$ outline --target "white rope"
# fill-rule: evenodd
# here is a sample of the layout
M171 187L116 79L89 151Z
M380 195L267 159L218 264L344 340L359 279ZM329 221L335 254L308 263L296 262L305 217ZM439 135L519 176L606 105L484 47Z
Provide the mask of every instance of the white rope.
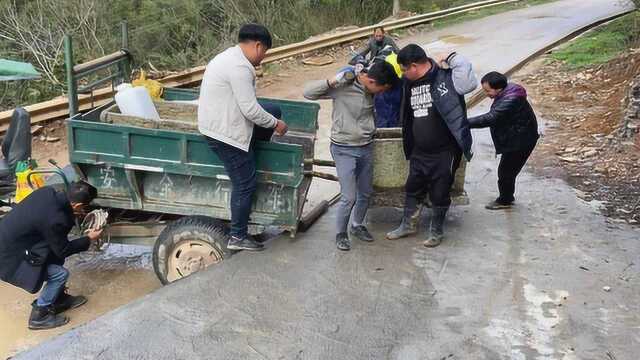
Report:
M95 231L103 229L108 225L108 219L109 215L107 211L102 209L96 209L87 214L82 222L81 227L82 232L85 234L91 231ZM107 233L103 238L96 241L96 250L102 250L104 244L108 245L110 241L110 234Z

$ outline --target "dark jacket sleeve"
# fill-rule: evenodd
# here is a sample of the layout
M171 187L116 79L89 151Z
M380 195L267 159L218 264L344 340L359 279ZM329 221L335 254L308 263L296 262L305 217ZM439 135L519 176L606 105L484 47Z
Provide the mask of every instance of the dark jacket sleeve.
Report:
M518 98L509 98L497 100L497 103L493 106L489 112L475 117L469 118L469 123L471 128L482 128L494 126L506 121L513 112L518 107Z
M396 54L399 53L400 49L393 39L392 37L388 36L387 37L390 46L391 45L393 49L393 50Z
M64 224L57 222L55 222L45 230L43 234L53 253L59 258L63 259L80 252L88 250L90 243L89 238L85 236L71 241L68 240L68 235L70 228Z
M402 128L403 142L403 146L406 160L410 159L413 147L413 109L411 108L410 97L409 82L403 79L402 87L400 113L400 125Z

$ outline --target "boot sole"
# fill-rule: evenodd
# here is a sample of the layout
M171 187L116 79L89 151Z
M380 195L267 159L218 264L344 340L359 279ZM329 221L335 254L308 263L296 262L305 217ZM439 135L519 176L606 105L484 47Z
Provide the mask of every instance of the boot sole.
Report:
M487 205L486 204L485 209L490 210L504 210L513 208L513 205Z
M31 330L45 330L52 329L64 326L68 324L70 320L68 317L65 317L65 321L62 323L54 326L34 325L29 324L28 328Z
M441 241L440 243L434 244L428 243L424 243L423 246L429 248L433 248L437 247L441 245Z
M428 248L433 248L437 247L441 245L444 239L440 239L439 241L431 243L431 239L427 239L422 245Z
M385 237L386 240L397 240L411 236L418 234L416 233L418 232L412 232L414 233L409 233L399 236L389 236L388 233Z

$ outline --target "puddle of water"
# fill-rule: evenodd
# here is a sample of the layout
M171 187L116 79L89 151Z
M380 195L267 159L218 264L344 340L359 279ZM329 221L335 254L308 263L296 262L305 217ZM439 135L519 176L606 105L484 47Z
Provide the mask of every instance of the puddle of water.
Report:
M540 19L565 19L569 18L565 16L545 15L535 15L537 16L532 16L528 18L531 19L535 19L533 20Z
M152 269L152 247L135 245L110 244L104 251L98 252L87 252L79 254L69 260L69 265L76 269L85 271L90 270L145 270Z
M604 209L606 205L606 201L592 200L591 201L585 202L594 212L598 213Z
M473 42L473 38L461 35L444 35L439 37L439 41L446 43L458 45Z
M525 299L527 319L520 323L507 319L494 318L490 320L490 326L484 329L491 337L502 340L502 344L510 353L511 359L547 359L556 356L563 355L563 359L571 359L571 354L560 354L554 347L554 339L556 328L563 320L556 304L569 295L567 291L561 290L546 292L539 290L531 284L524 284L523 293Z
M433 53L445 52L453 49L462 44L466 44L474 41L473 38L461 35L444 35L440 36L438 40L428 44L425 46L425 50L429 53L435 54Z

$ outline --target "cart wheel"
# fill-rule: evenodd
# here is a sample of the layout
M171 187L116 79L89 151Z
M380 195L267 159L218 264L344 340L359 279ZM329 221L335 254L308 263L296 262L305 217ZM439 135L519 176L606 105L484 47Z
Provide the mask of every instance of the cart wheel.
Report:
M188 216L173 222L162 231L156 240L153 251L153 264L156 275L164 285L188 276L207 267L221 262L228 254L226 247L228 240L227 228L224 223L215 219L203 216Z

